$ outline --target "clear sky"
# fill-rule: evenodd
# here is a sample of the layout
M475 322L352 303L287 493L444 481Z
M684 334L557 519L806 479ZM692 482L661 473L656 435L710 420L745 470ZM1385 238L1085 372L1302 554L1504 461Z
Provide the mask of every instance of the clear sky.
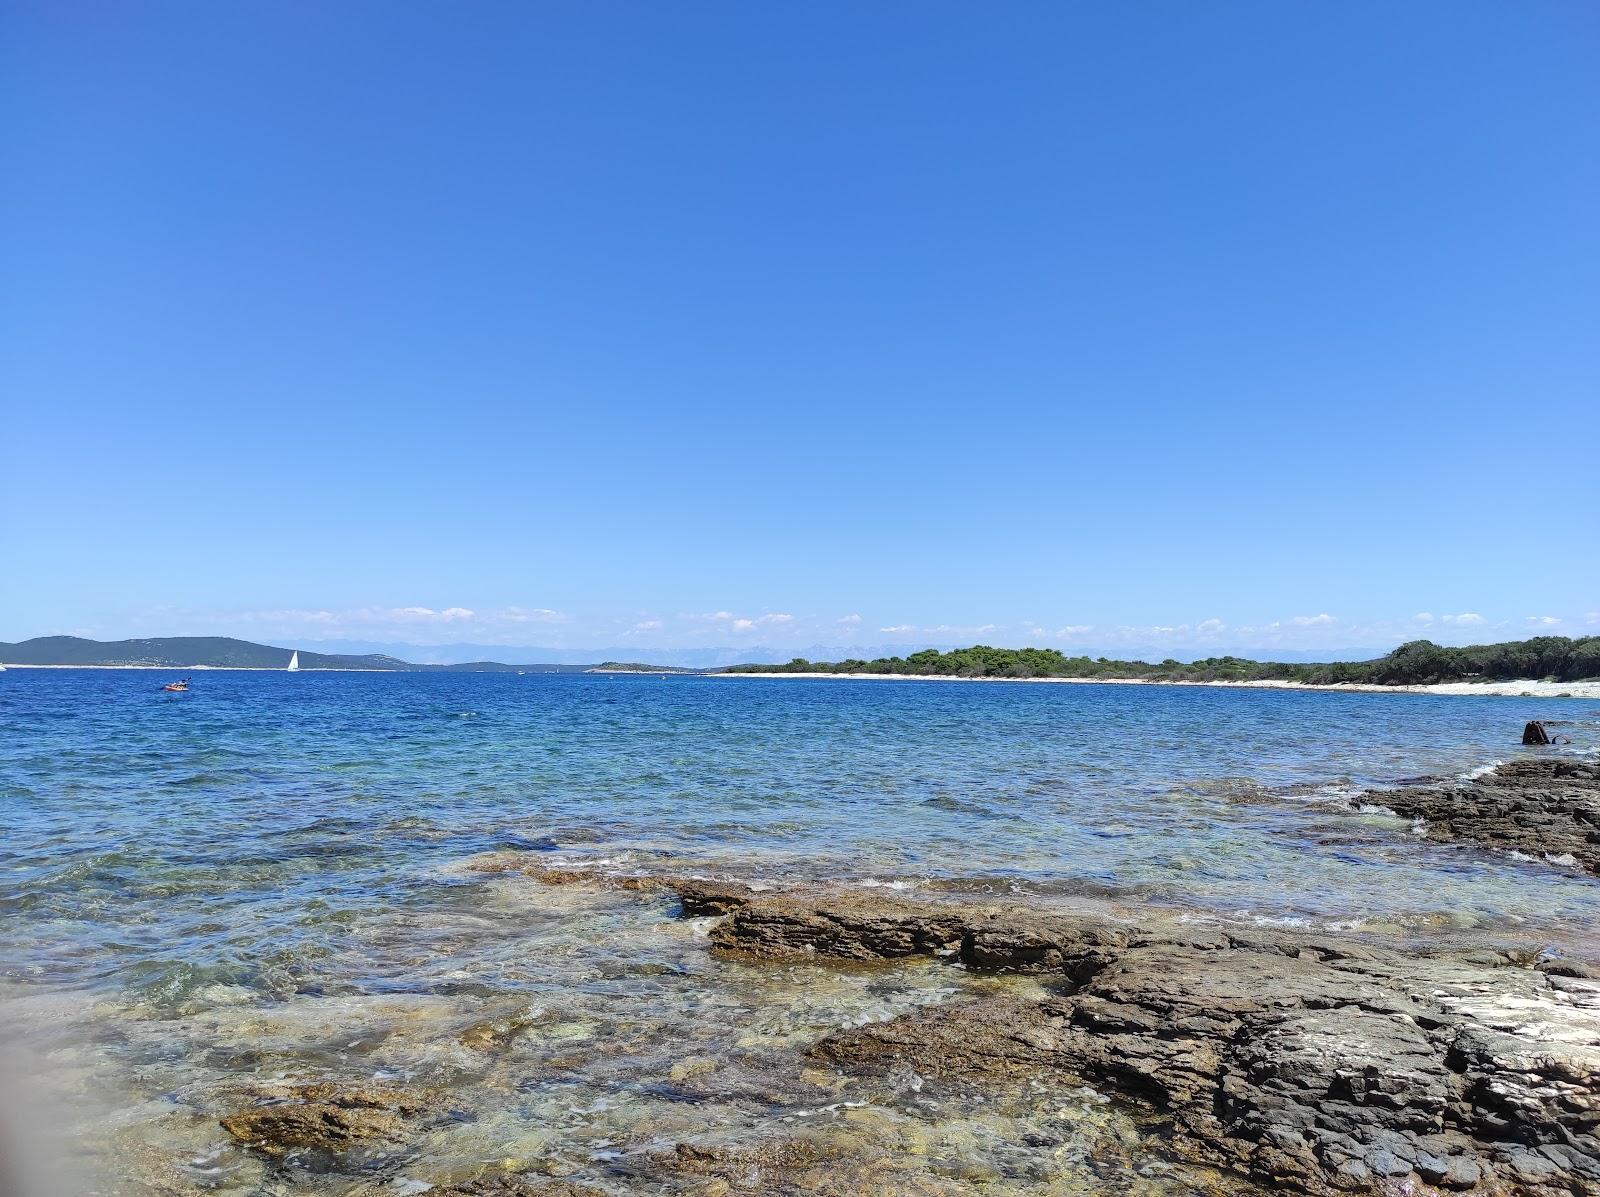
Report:
M1173 648L1366 645L1425 633L1448 642L1600 628L1600 4L1574 2L1138 3L92 3L18 0L0 15L0 333L0 640L49 633L586 645L1013 643Z

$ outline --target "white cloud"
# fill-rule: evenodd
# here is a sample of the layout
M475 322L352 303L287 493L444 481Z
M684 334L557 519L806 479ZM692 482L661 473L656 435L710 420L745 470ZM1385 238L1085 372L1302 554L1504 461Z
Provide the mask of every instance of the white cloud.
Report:
M663 620L654 618L636 622L631 629L635 632L653 631L660 630L663 626Z
M1586 613L1585 618L1586 625L1595 626L1600 625L1600 611L1591 611Z
M253 611L207 616L209 622L289 623L308 624L335 624L341 621L340 613L328 610L292 609L279 609L275 610Z
M425 623L447 623L472 621L478 617L474 610L457 606L440 609L435 609L423 606L406 606L390 608L367 608L339 613L336 621L342 624Z
M1303 627L1332 625L1337 622L1337 618L1327 612L1311 616L1294 616L1291 621L1294 625Z
M518 606L510 606L501 611L498 617L509 622L522 623L552 623L565 622L568 617L555 610L540 608L529 609Z
M738 616L728 610L720 610L714 613L692 617L702 621L728 624L735 630L748 630L756 625L773 626L783 626L793 623L795 618L791 613L771 613L755 617Z
M882 633L909 633L915 631L914 625L901 625L882 626L878 630Z
M1531 626L1542 627L1554 627L1564 622L1558 617L1546 615L1540 616L1536 615L1526 617L1527 624Z
M1214 634L1223 630L1226 626L1222 620L1217 618L1210 618L1200 622L1196 627L1196 631L1202 634Z
M1444 623L1460 626L1474 626L1483 624L1485 620L1481 614L1469 612L1452 615L1446 615L1442 617Z
M1060 637L1070 637L1084 634L1092 630L1092 625L1067 625L1057 630L1056 635Z
M852 613L841 617L835 622L838 624L848 626L860 625L863 621L863 617L859 614Z
M398 626L473 624L486 628L501 625L536 623L549 624L568 622L569 616L552 609L511 606L491 611L481 611L461 606L450 606L439 609L421 605L372 606L339 610L317 609L279 609L209 614L201 617L213 623L270 625L280 627L315 627L332 631L354 632L363 629L377 631Z
M1425 626L1430 625L1435 621L1435 617L1430 612L1420 612L1411 617L1413 622Z

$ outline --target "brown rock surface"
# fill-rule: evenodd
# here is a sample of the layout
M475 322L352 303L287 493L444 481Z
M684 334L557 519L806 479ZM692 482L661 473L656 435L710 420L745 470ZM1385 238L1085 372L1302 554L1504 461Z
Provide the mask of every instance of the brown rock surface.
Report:
M1279 934L1241 935L1171 926L1139 929L1092 918L989 909L975 911L851 897L812 901L760 897L735 909L712 933L716 948L746 958L823 957L856 962L943 954L977 967L1060 977L1060 993L1042 1000L998 991L835 1034L812 1048L815 1055L852 1071L903 1066L963 1085L1048 1071L1104 1088L1169 1120L1175 1149L1192 1160L1224 1167L1266 1184L1317 1194L1345 1191L1452 1190L1547 1197L1600 1193L1600 984L1550 975L1489 952L1470 957L1397 951L1363 942Z
M312 1149L336 1152L398 1138L403 1128L402 1117L416 1112L419 1106L397 1093L375 1087L348 1087L321 1083L291 1087L281 1093L270 1093L271 1103L236 1112L220 1119L221 1126L242 1143L272 1156L298 1149Z
M524 1173L497 1173L432 1191L448 1197L609 1197L603 1190L581 1183Z

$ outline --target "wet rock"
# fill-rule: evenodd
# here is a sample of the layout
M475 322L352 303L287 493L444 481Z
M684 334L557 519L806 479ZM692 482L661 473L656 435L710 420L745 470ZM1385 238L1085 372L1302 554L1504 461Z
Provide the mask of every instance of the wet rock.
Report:
M502 841L503 847L510 850L544 852L558 851L561 846L556 840L549 836L531 837L513 832L505 835Z
M971 918L965 923L958 954L963 964L987 971L1048 974L1068 971L1093 948L1126 944L1128 931L1111 924L1085 918L1050 918L1022 916L1012 913L987 912L981 917Z
M753 899L757 892L744 884L656 874L621 876L589 868L554 865L523 852L490 852L474 858L465 867L472 873L491 876L517 874L546 885L592 891L626 891L642 893L669 892L676 894L682 904L684 914L693 917L724 914Z
M684 914L690 917L725 914L753 900L756 892L745 885L691 880L674 882L671 886L678 896Z
M312 1149L336 1153L400 1138L404 1127L403 1118L419 1111L419 1104L393 1091L368 1086L346 1087L326 1083L290 1087L270 1103L222 1117L220 1124L235 1140L269 1155L281 1155L293 1150Z
M710 933L713 946L725 952L763 959L816 955L842 960L871 961L922 955L953 954L959 949L969 918L959 910L921 907L864 899L853 901L845 897L822 907L778 898L748 901L738 907Z
M766 1197L941 1197L954 1191L936 1180L899 1173L884 1152L847 1139L820 1133L814 1136L732 1145L703 1142L679 1142L672 1150L648 1153L639 1168L641 1177L655 1183L668 1182L672 1191L688 1191L700 1197L721 1197L732 1194ZM685 1190L685 1182L696 1182Z
M526 1173L497 1173L447 1187L429 1190L445 1197L610 1197L602 1190L585 1184Z
M504 1051L516 1038L538 1023L543 1014L543 1010L521 1010L503 1017L484 1020L467 1027L458 1037L458 1041L470 1050L486 1054Z
M1473 841L1538 859L1580 866L1591 873L1600 874L1600 765L1570 758L1540 757L1515 760L1476 780L1439 786L1419 786L1368 794L1368 800L1385 805L1403 817L1423 820L1426 833L1433 838Z
M1600 1193L1600 987L1579 977L1555 977L1498 954L1432 955L1325 937L1193 930L1179 925L1131 928L1092 918L1048 917L1012 910L961 911L851 898L814 901L764 897L735 909L712 933L714 945L755 959L801 954L852 961L953 953L971 966L1059 976L1061 993L1042 999L1003 989L835 1034L814 1045L812 1055L850 1071L913 1068L922 1075L977 1085L1049 1072L1111 1092L1167 1120L1173 1147L1187 1159L1235 1171L1262 1184L1313 1193L1439 1189L1561 1197Z

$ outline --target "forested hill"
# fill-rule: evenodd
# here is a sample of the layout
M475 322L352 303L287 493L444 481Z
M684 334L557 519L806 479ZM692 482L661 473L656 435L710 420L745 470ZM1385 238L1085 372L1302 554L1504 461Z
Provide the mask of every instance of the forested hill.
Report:
M821 663L797 658L784 665L740 665L724 672L868 673L963 677L1144 679L1166 681L1294 681L1315 684L1346 683L1400 685L1460 681L1503 681L1533 679L1572 681L1600 678L1600 636L1579 638L1547 637L1489 645L1449 648L1424 640L1409 642L1378 659L1360 662L1302 663L1261 662L1229 656L1183 663L1170 659L1157 663L1067 656L1055 649L1005 649L981 645L944 652L929 649L906 656Z
M275 669L286 669L293 650L224 637L169 637L103 642L71 636L45 636L13 644L0 643L0 663L52 665L146 665L179 668L200 666ZM409 668L405 662L386 656L349 656L300 651L300 666L307 669L323 668L388 670Z
M223 637L166 637L104 642L70 636L47 636L14 643L0 642L0 664L90 666L134 665L175 668L229 668L286 669L294 650ZM353 655L318 653L301 649L298 663L305 670L325 669L424 672L513 672L578 671L582 666L514 665L486 661L444 665L422 665L381 654Z

